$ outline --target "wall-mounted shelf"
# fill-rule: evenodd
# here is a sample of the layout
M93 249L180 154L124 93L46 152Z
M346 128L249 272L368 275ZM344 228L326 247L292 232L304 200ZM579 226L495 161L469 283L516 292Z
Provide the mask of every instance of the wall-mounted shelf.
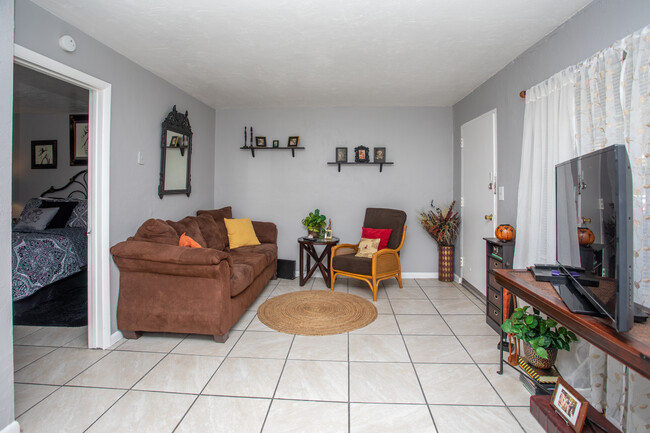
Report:
M375 165L379 165L379 171L382 172L383 170L383 166L386 165L392 165L395 163L393 162L340 162L329 162L326 164L331 165L338 165L338 172L342 171L341 170L341 165L356 165L361 166L366 165L364 166Z
M252 157L255 157L255 151L258 150L291 150L292 152L292 157L295 157L295 150L303 150L306 148L304 147L266 147L244 146L245 147L240 147L240 150L250 150L251 152Z

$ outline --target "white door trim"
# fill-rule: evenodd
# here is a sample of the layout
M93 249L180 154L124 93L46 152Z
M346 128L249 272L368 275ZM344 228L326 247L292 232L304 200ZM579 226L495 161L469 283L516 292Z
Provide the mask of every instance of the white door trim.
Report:
M493 187L498 191L498 181L497 148L497 110L493 109L461 125L460 129L461 135L461 144L463 139L463 130L466 125L470 123L488 116L492 116L493 124L493 143L495 143L492 154L494 171ZM498 194L493 194L493 229L496 229L498 218L497 212L498 208ZM460 180L461 184L461 198L464 197L464 184L463 180L464 166L464 153L461 147L461 176ZM461 247L461 258L464 254L464 245L463 240L464 233L463 226L462 224L459 238ZM461 206L461 221L465 221L464 206ZM460 275L460 282L462 283L464 276L464 270L461 266Z
M110 242L109 238L110 166L111 84L91 76L19 45L14 44L14 62L47 75L89 90L89 135L88 182L89 186L88 207L88 347L105 349L111 346L110 291Z

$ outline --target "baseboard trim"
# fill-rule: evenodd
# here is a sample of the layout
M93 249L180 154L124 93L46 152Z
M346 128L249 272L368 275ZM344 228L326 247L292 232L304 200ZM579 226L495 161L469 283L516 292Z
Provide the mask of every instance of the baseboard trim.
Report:
M20 433L20 427L18 422L14 420L14 421L1 430L0 429L0 433Z
M460 284L479 300L484 304L486 303L486 299L485 295L466 280L465 280Z
M114 345L116 343L124 337L120 331L116 331L115 333L111 334L110 339L110 343L109 347Z

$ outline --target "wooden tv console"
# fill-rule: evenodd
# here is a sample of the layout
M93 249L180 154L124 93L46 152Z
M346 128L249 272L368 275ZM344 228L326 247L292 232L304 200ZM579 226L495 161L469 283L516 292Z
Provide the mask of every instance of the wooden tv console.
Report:
M516 296L549 316L589 342L634 370L646 378L650 380L650 320L643 324L635 323L633 328L629 332L619 333L610 325L611 321L597 317L573 313L569 311L564 303L550 283L536 281L531 272L519 269L499 269L494 271L497 282Z

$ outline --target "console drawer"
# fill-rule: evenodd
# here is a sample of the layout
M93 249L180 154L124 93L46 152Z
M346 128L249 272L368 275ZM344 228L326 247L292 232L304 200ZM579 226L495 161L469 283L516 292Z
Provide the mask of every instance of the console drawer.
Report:
M503 304L502 299L502 295L501 290L498 290L490 286L488 286L487 296L488 298L488 302L494 305L499 307L501 309Z
M488 285L495 289L500 289L501 287L501 285L497 283L495 274L491 273L488 273Z
M488 302L486 305L486 312L489 317L493 320L499 324L503 323L502 322L502 319L501 308L496 307L492 305Z
M503 267L503 263L500 261L493 258L489 258L489 269L502 269Z

